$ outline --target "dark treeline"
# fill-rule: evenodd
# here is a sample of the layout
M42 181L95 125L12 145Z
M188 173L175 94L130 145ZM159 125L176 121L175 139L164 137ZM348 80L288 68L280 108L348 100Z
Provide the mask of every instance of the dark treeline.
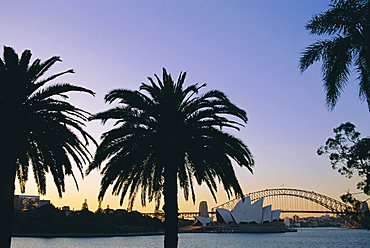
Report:
M128 212L125 210L111 210L108 212L95 213L88 210L72 211L67 215L64 211L60 210L52 205L46 205L39 208L32 209L24 212L15 212L13 226L13 231L14 235L35 235L54 234L58 235L63 234L83 235L106 234L116 234L142 232L159 232L163 231L163 223L158 219L145 216L136 211Z

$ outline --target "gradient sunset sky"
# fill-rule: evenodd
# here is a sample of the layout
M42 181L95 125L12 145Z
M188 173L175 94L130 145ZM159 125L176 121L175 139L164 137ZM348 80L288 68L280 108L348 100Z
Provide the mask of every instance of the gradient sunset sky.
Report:
M139 85L155 73L160 74L163 66L176 78L180 71L188 71L187 83L207 83L206 90L218 89L226 93L234 103L246 110L249 118L247 126L237 134L250 148L256 161L253 176L245 169L235 167L239 181L246 193L263 189L283 186L311 190L337 198L347 190L355 191L356 180L349 180L332 170L328 158L316 156L316 151L332 133L333 128L346 121L354 122L364 136L370 133L370 114L365 103L359 101L356 77L352 76L334 111L330 111L326 108L319 63L302 74L298 68L299 55L305 47L319 38L308 34L304 26L313 15L328 9L330 0L258 0L222 1L215 0L151 1L90 1L86 0L72 1L2 1L0 45L12 46L19 54L25 49L30 49L35 57L44 60L54 55L60 55L64 62L56 65L52 72L73 68L77 73L63 77L59 82L68 82L84 86L97 92L95 98L80 94L71 94L71 102L93 113L109 108L102 99L107 92L116 88L138 89ZM47 194L41 198L51 200L56 207L67 205L79 210L85 197L91 210L97 209L97 196L101 177L97 171L82 179L76 171L80 189L76 189L71 178L67 178L67 188L63 198L59 199L51 177L48 178ZM196 210L200 200L207 200L210 207L216 205L206 187L197 187L197 201L195 205L190 201L186 203L179 191L179 211ZM98 122L87 123L87 128L98 141L101 134L112 126L103 126ZM110 195L108 191L102 207L120 208L119 198ZM38 194L32 177L26 187L26 194ZM154 205L142 208L138 199L134 207L141 211L153 211ZM218 196L219 205L228 199L220 186Z

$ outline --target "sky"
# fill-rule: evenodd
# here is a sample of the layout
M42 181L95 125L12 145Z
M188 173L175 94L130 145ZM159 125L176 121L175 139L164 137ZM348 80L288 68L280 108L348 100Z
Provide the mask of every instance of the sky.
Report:
M337 199L348 190L355 192L356 178L349 180L332 170L328 158L317 156L316 151L333 133L332 129L350 120L365 137L370 133L369 119L370 114L365 103L358 100L358 86L355 75L351 77L335 109L331 112L326 108L324 91L319 62L301 74L298 65L300 54L306 46L320 38L309 34L305 29L305 25L314 14L327 10L330 0L241 0L221 1L217 0L157 1L105 1L101 0L29 1L2 1L1 29L0 44L13 47L19 55L24 49L31 49L34 58L46 59L55 55L61 56L63 62L56 65L50 73L72 68L77 72L62 78L57 82L68 82L86 87L97 92L95 97L73 93L70 99L72 103L93 113L109 108L102 98L111 90L118 88L137 89L147 78L155 73L160 74L163 66L176 78L181 71L187 71L187 83L207 83L205 90L218 89L226 93L233 102L247 111L249 120L245 128L234 134L248 145L256 161L252 176L247 169L234 166L244 193L270 188L287 187L311 190ZM57 208L66 205L78 210L86 198L90 209L95 210L98 204L97 198L101 176L97 170L83 178L76 172L79 185L78 191L70 177L66 181L66 193L59 199L51 177L47 178L47 194L42 199L50 199ZM185 201L179 191L179 211L197 210L200 201L207 200L209 208L229 200L220 186L216 204L205 185L196 188L197 200L195 204ZM113 126L95 122L87 123L87 130L99 141L102 133ZM119 197L111 196L109 189L101 207L127 208L127 201L119 207ZM153 204L142 207L138 198L133 208L150 213L155 209ZM26 194L38 194L33 178L27 183ZM16 182L16 194L20 193ZM92 153L96 148L90 146Z

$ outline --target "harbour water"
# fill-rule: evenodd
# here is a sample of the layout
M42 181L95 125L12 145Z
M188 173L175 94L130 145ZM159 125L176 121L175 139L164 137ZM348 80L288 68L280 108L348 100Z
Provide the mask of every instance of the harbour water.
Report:
M285 248L298 248L353 248L357 247L362 248L370 248L370 231L355 229L325 228L306 228L300 229L296 232L282 233L243 233L239 234L227 233L223 234L197 233L188 233L179 235L179 248L196 248L200 247L213 248L221 247L244 248L248 247L259 248ZM93 248L103 247L110 248L148 248L163 247L163 236L136 236L132 237L87 238L12 238L12 248Z

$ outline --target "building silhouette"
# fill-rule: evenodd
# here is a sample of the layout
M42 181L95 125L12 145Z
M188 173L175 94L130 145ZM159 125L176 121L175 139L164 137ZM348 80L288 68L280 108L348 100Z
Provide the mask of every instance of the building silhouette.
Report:
M88 211L89 209L88 208L87 199L85 199L83 205L82 203L82 207L81 210L85 210Z
M208 206L206 201L201 201L199 205L199 216L201 216L207 218L209 217L208 210Z

